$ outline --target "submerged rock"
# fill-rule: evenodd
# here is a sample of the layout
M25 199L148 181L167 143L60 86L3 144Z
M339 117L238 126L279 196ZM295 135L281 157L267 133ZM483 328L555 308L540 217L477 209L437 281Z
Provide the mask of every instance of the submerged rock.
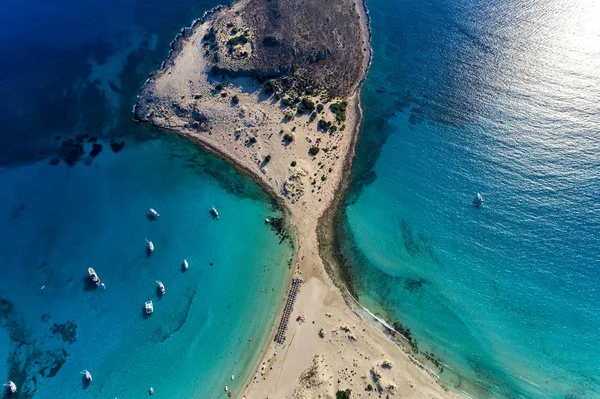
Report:
M71 321L67 321L66 323L60 324L55 323L50 329L53 336L57 336L61 338L63 342L70 343L74 343L76 340L77 324Z
M103 147L101 144L95 143L94 142L93 147L89 154L91 157L95 157L96 156L102 151Z
M84 147L82 142L72 139L67 139L60 144L59 153L61 157L65 162L69 166L73 166L80 158L84 153Z
M111 140L110 143L111 148L114 153L116 153L120 152L123 148L125 144L125 141L123 140L120 142L114 141L116 140Z

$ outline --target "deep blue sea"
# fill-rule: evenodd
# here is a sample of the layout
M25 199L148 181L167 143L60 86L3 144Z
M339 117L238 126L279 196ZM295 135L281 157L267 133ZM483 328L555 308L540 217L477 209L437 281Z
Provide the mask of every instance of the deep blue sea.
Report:
M598 287L600 274L600 3L592 0L429 0L366 0L372 17L374 59L363 92L365 119L354 168L352 183L340 221L340 231L348 275L363 305L410 330L423 360L430 351L441 360L443 371L428 363L450 385L477 397L536 398L600 398L600 294ZM472 207L472 199L478 191L486 200L480 209Z
M209 1L58 1L7 1L0 3L0 37L3 53L0 71L0 277L0 383L12 379L18 386L17 398L142 398L152 386L158 398L218 397L225 394L224 385L238 395L269 337L290 274L289 265L294 248L263 223L266 216L282 216L262 190L223 162L182 139L133 123L131 110L137 94L147 75L157 69L169 50L169 43L180 29L217 3ZM106 286L92 285L86 270L92 265ZM154 314L146 318L142 309L148 299L154 302ZM84 385L81 370L90 370L94 382ZM214 220L208 212L213 205L220 211L220 220ZM147 218L151 206L161 214L157 221ZM167 293L161 297L157 292L157 280L163 281ZM148 256L146 238L155 244L155 252ZM189 270L182 272L183 258L189 262Z

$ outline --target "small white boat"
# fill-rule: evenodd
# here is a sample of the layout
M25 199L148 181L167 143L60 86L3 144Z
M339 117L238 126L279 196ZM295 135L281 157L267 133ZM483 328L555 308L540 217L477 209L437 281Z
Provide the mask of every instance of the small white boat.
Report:
M150 241L146 239L146 240L148 244L148 250L151 254L154 250L154 244Z
M228 391L228 387L226 385L224 389L226 391Z
M150 387L149 390L149 394L152 395L154 394L154 390L153 387Z
M187 260L185 259L184 258L182 266L184 270L187 270L189 266Z
M17 388L16 384L12 381L9 381L5 383L4 386L7 387L11 394L13 394L17 392Z
M89 371L88 370L84 370L79 373L85 376L86 381L91 382L92 382L92 377Z
M157 280L156 282L158 285L159 290L161 295L164 295L165 293L165 289L164 284L160 281Z
M95 271L92 267L89 267L88 270L89 275L92 280L96 285L100 285L101 281Z
M213 217L217 219L219 218L219 214L217 210L214 206L212 206L210 212Z
M473 206L475 207L479 207L483 204L484 200L481 194L479 193L477 193L475 197L473 199Z
M145 302L145 311L147 315L149 315L153 313L153 305L152 301L149 301Z
M149 210L151 215L155 218L158 218L160 215L155 209L151 208Z
M231 380L234 380L234 375L231 375Z

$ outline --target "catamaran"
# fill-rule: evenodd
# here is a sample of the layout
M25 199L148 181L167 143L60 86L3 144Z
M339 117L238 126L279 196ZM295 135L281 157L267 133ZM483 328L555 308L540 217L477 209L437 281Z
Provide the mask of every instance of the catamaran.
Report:
M154 250L154 244L150 241L146 239L146 240L148 244L148 250L151 254Z
M149 301L145 302L145 310L147 315L149 315L153 313L153 305L152 301Z
M151 208L149 210L151 214L154 218L158 218L160 215L155 209Z
M85 380L89 382L92 382L92 377L89 371L88 370L84 370L79 373L83 375L84 375Z
M5 383L4 386L7 387L11 394L13 394L17 392L17 388L16 384L12 381L9 381Z
M164 284L160 281L157 280L156 282L158 285L159 290L161 295L164 295L165 293L165 289Z
M92 267L89 267L88 270L89 275L94 283L97 285L100 285L101 281L95 271Z

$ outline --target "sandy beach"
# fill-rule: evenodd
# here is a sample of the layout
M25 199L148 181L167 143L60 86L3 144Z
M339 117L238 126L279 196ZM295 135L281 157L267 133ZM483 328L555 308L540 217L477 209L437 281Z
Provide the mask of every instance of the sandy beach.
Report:
M246 32L251 39L253 32L240 18L248 1L244 0L211 13L178 36L172 45L172 51L160 70L149 78L143 89L134 111L137 120L182 135L235 165L239 170L254 177L287 211L295 234L297 252L293 266L293 277L304 279L288 322L283 344L272 340L243 391L231 393L236 397L259 398L334 398L338 390L350 389L353 396L419 398L454 397L431 374L416 364L408 352L389 338L371 316L350 307L325 270L317 236L317 229L322 216L335 210L335 200L344 189L361 123L360 91L371 57L368 15L363 3L357 0L354 4L361 31L362 43L361 80L352 85L350 94L344 98L330 97L322 92L303 96L302 104L317 104L316 111L292 111L265 89L265 82L242 74L237 76L211 72L210 57L223 56L212 42L207 45L207 37L236 53L253 52L253 46L225 46L229 30ZM333 104L345 104L343 119L336 119ZM331 123L336 129L322 128L321 121ZM271 332L274 338L279 319ZM321 237L328 236L321 229Z

